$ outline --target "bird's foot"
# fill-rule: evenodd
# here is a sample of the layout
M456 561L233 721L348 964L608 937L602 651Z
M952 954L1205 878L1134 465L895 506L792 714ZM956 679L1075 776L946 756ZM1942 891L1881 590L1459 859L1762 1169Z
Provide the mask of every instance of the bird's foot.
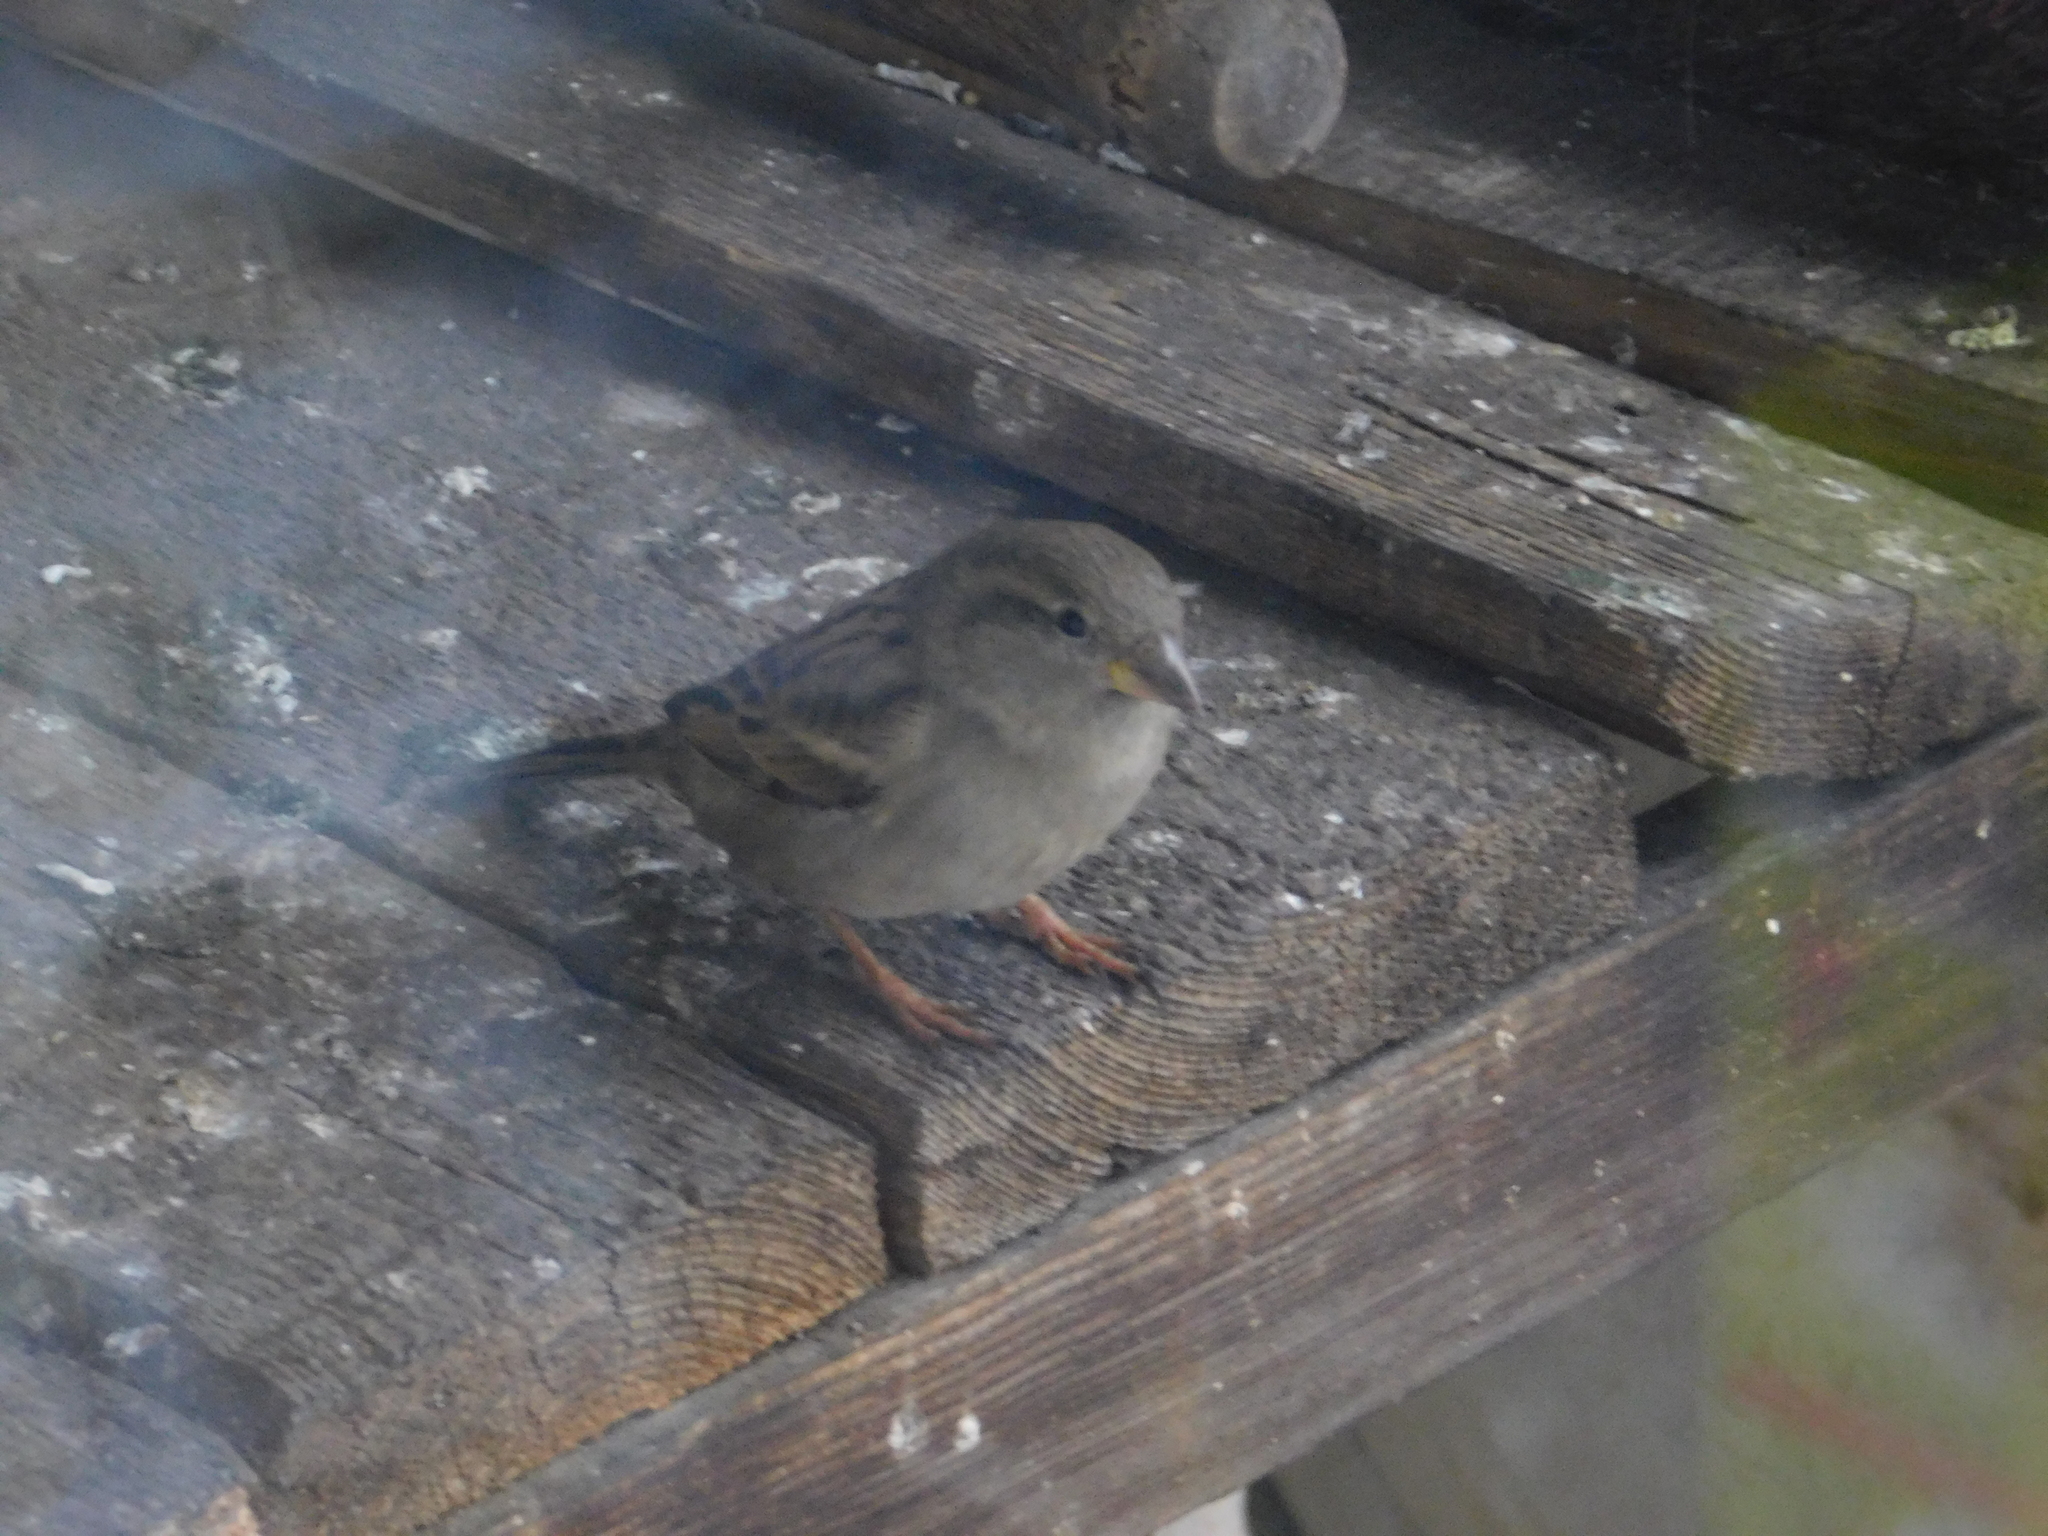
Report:
M948 1037L983 1046L997 1044L995 1037L966 1023L957 1009L930 998L888 968L863 941L849 920L836 912L826 912L826 920L849 953L866 986L882 1002L899 1025L916 1040L933 1045Z
M1086 933L1071 927L1043 898L1034 894L1023 899L1014 909L1014 920L1024 936L1041 947L1056 963L1086 974L1109 974L1128 979L1140 974L1136 966L1118 954L1119 942L1108 936Z
M957 1008L932 999L884 967L878 977L869 979L869 986L904 1030L923 1043L935 1044L947 1037L982 1046L995 1045L995 1037L965 1022Z

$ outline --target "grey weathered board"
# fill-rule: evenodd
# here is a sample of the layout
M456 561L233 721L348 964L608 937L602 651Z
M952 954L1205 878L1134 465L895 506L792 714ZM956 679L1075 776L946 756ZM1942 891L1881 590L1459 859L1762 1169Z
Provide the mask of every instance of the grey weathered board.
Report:
M0 1333L0 1531L9 1536L257 1536L246 1493L253 1474L226 1443L143 1394L59 1355L31 1354Z
M2048 533L2048 378L2027 337L2042 294L2035 278L2039 168L2013 165L1995 179L1932 174L1716 112L1594 68L1571 51L1502 40L1432 0L1355 0L1343 8L1352 50L1350 99L1323 151L1298 175L1262 184L1211 176L1196 193L1557 341L1909 477L2023 528ZM1090 151L1100 131L956 63L804 0L758 0L763 18L863 60L960 77L964 100ZM1945 343L1999 303L2016 306L2022 346L1973 355Z
M601 9L381 0L242 8L190 0L9 1L0 16L25 36L390 197L847 387L1234 560L1512 676L1634 734L1725 772L1851 775L1886 771L1939 742L1964 739L2047 698L2048 546L1912 485L1544 343L1335 256L1011 133L980 115L888 87L806 41L706 10L638 31L608 25Z
M1286 184L1237 187L1223 199L1439 292L1451 293L1525 327L1908 476L2037 532L2048 532L2048 368L2039 342L1974 355L1947 344L1949 333L1977 326L1987 306L2016 305L2023 339L2048 317L2039 275L2041 171L2017 166L2004 178L1929 173L1870 152L1794 136L1746 114L1693 110L1682 97L1610 75L1569 52L1492 35L1430 0L1352 0L1342 15L1353 50L1350 101L1325 149Z
M0 1146L0 1325L159 1397L225 1438L263 1477L259 1510L293 1532L403 1529L466 1502L632 1412L666 1403L830 1312L883 1277L869 1147L697 1052L684 1027L587 996L551 962L291 820L263 815L64 712L0 684Z
M1206 1136L1614 929L1628 911L1635 873L1630 831L1606 757L1510 690L1168 547L1169 564L1206 584L1192 604L1189 644L1216 708L1183 734L1160 785L1111 848L1049 893L1083 919L1129 939L1149 978L1135 989L1067 975L1018 942L948 919L873 927L876 943L916 981L977 1009L1005 1049L926 1048L901 1035L857 989L813 922L738 892L663 789L613 780L451 810L444 791L479 755L602 723L654 720L660 698L1006 510L1076 510L1047 488L992 478L924 434L783 377L748 380L748 366L520 263L350 193L324 223L294 209L338 190L211 132L181 124L186 140L153 151L217 184L284 174L277 193L237 197L215 184L201 220L175 194L133 198L92 225L24 229L15 249L68 258L21 267L34 295L10 314L9 496L0 511L0 662L262 806L289 811L558 954L592 987L687 1019L728 1051L863 1125L881 1146L884 1215L904 1266L954 1264L1052 1216L1126 1156ZM28 126L132 100L69 76L22 95ZM195 334L244 359L230 398L197 364L169 362ZM388 225L372 256L322 255L349 242L348 211ZM44 135L49 185L64 186L65 135ZM94 573L46 586L37 569L61 561ZM166 266L178 281L137 283L122 274Z
M1731 796L1708 841L1748 845L1711 876L1660 880L1638 931L1178 1158L1103 1190L1058 1224L960 1275L879 1293L790 1350L598 1441L442 1527L444 1536L825 1536L1079 1533L1133 1536L1301 1454L1337 1428L1780 1190L1907 1112L2038 1051L2048 1036L2048 724L2023 726L1834 814Z

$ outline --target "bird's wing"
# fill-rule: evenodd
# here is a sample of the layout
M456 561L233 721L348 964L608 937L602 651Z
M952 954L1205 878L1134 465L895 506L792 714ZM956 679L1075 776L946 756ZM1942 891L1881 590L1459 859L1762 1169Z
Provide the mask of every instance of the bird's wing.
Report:
M717 768L750 788L786 803L824 809L848 809L867 804L890 782L891 768L917 749L925 714L912 623L892 584L813 627L769 646L719 679L678 693L664 705L670 720L694 749Z

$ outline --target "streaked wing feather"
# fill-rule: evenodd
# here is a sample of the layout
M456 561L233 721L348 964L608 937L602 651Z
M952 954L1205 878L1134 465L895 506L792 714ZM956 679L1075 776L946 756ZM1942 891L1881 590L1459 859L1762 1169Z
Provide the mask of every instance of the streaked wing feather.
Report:
M921 694L907 616L888 587L808 630L774 643L717 680L680 692L664 706L688 742L714 766L756 791L785 802L824 809L850 809L871 801L888 780L891 760L914 746Z

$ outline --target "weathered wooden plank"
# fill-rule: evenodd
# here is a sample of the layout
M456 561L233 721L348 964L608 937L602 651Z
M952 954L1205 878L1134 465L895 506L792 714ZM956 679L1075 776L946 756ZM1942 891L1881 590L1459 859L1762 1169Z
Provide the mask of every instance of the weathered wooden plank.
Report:
M1441 1032L1378 1058L1257 1121L1104 1190L1057 1226L962 1274L876 1296L797 1349L593 1443L443 1527L448 1536L512 1533L1043 1532L1139 1533L1303 1452L1336 1428L1772 1194L1898 1117L2041 1046L2048 949L2048 725L2024 726L1831 817L1735 798L1714 839L1762 834L1716 874L1667 884L1635 937L1565 965Z
M0 1333L0 1530L11 1536L258 1536L246 1493L254 1477L226 1443L138 1392L60 1356L28 1353Z
M883 86L803 41L706 13L654 33L606 32L551 11L371 0L241 11L231 38L198 0L103 0L100 33L22 0L0 17L169 101L453 223L843 385L1320 597L1441 645L1722 772L1836 775L1882 772L1938 742L1965 738L2048 696L2041 630L2048 547L1912 486L1548 346L1346 262L1006 133L969 113ZM125 53L106 36L122 20L171 40Z
M1910 478L2022 528L2048 532L2048 383L2027 344L1972 353L1946 343L2002 303L2032 314L2033 197L2024 165L1979 178L1928 173L1719 113L1705 113L1589 66L1579 52L1504 42L1438 5L1379 0L1346 6L1354 55L1349 103L1324 150L1300 175L1261 185L1212 177L1198 195L1475 306L1518 326ZM903 45L800 0L762 0L763 18L866 60L901 65ZM943 59L923 61L961 81L999 116L1051 118L1045 129L1092 149L1093 131Z
M246 809L134 748L0 684L0 927L9 935L0 1001L0 1191L13 1213L0 1237L0 1317L42 1349L71 1355L181 1409L231 1442L265 1479L259 1506L294 1531L402 1530L472 1498L630 1413L669 1402L858 1295L883 1274L868 1147L699 1054L682 1027L587 997L545 959L300 826Z
M1626 915L1635 873L1629 829L1605 758L1510 691L1168 547L1171 566L1199 582L1189 640L1216 710L1187 732L1140 817L1051 897L1132 942L1152 979L1134 990L1063 974L1021 944L948 919L874 927L872 937L916 980L979 1011L1008 1049L928 1051L885 1023L809 919L739 892L662 789L597 782L460 815L439 802L448 770L549 733L658 717L658 700L903 564L917 562L1006 508L1083 511L1048 490L980 475L922 434L837 424L851 402L776 380L789 424L747 406L728 360L551 278L411 218L386 258L329 262L280 200L193 226L149 205L87 244L51 228L29 243L74 253L17 313L12 495L0 513L0 563L26 601L0 636L0 660L263 805L295 808L340 838L558 952L594 987L690 1020L733 1052L868 1127L882 1147L885 1203L899 1260L916 1268L959 1261L1050 1217L1129 1154L1207 1135L1611 930ZM236 400L215 406L137 375L176 348L165 320L247 357ZM151 260L181 266L180 297L122 283L105 255L146 229ZM269 305L243 312L242 240L268 228ZM49 587L34 575L49 560L92 570Z
M1878 154L1794 137L1744 115L1691 110L1682 100L1602 71L1568 50L1503 39L1467 23L1454 8L1408 0L1371 0L1345 9L1353 49L1351 97L1329 143L1299 177L1271 186L1217 190L1221 200L1524 327L1909 477L2027 529L2048 531L2048 368L2031 344L1965 352L1947 337L1977 327L1986 306L2016 305L2023 339L2038 308L2036 188L2021 167L1997 177L1927 174Z

